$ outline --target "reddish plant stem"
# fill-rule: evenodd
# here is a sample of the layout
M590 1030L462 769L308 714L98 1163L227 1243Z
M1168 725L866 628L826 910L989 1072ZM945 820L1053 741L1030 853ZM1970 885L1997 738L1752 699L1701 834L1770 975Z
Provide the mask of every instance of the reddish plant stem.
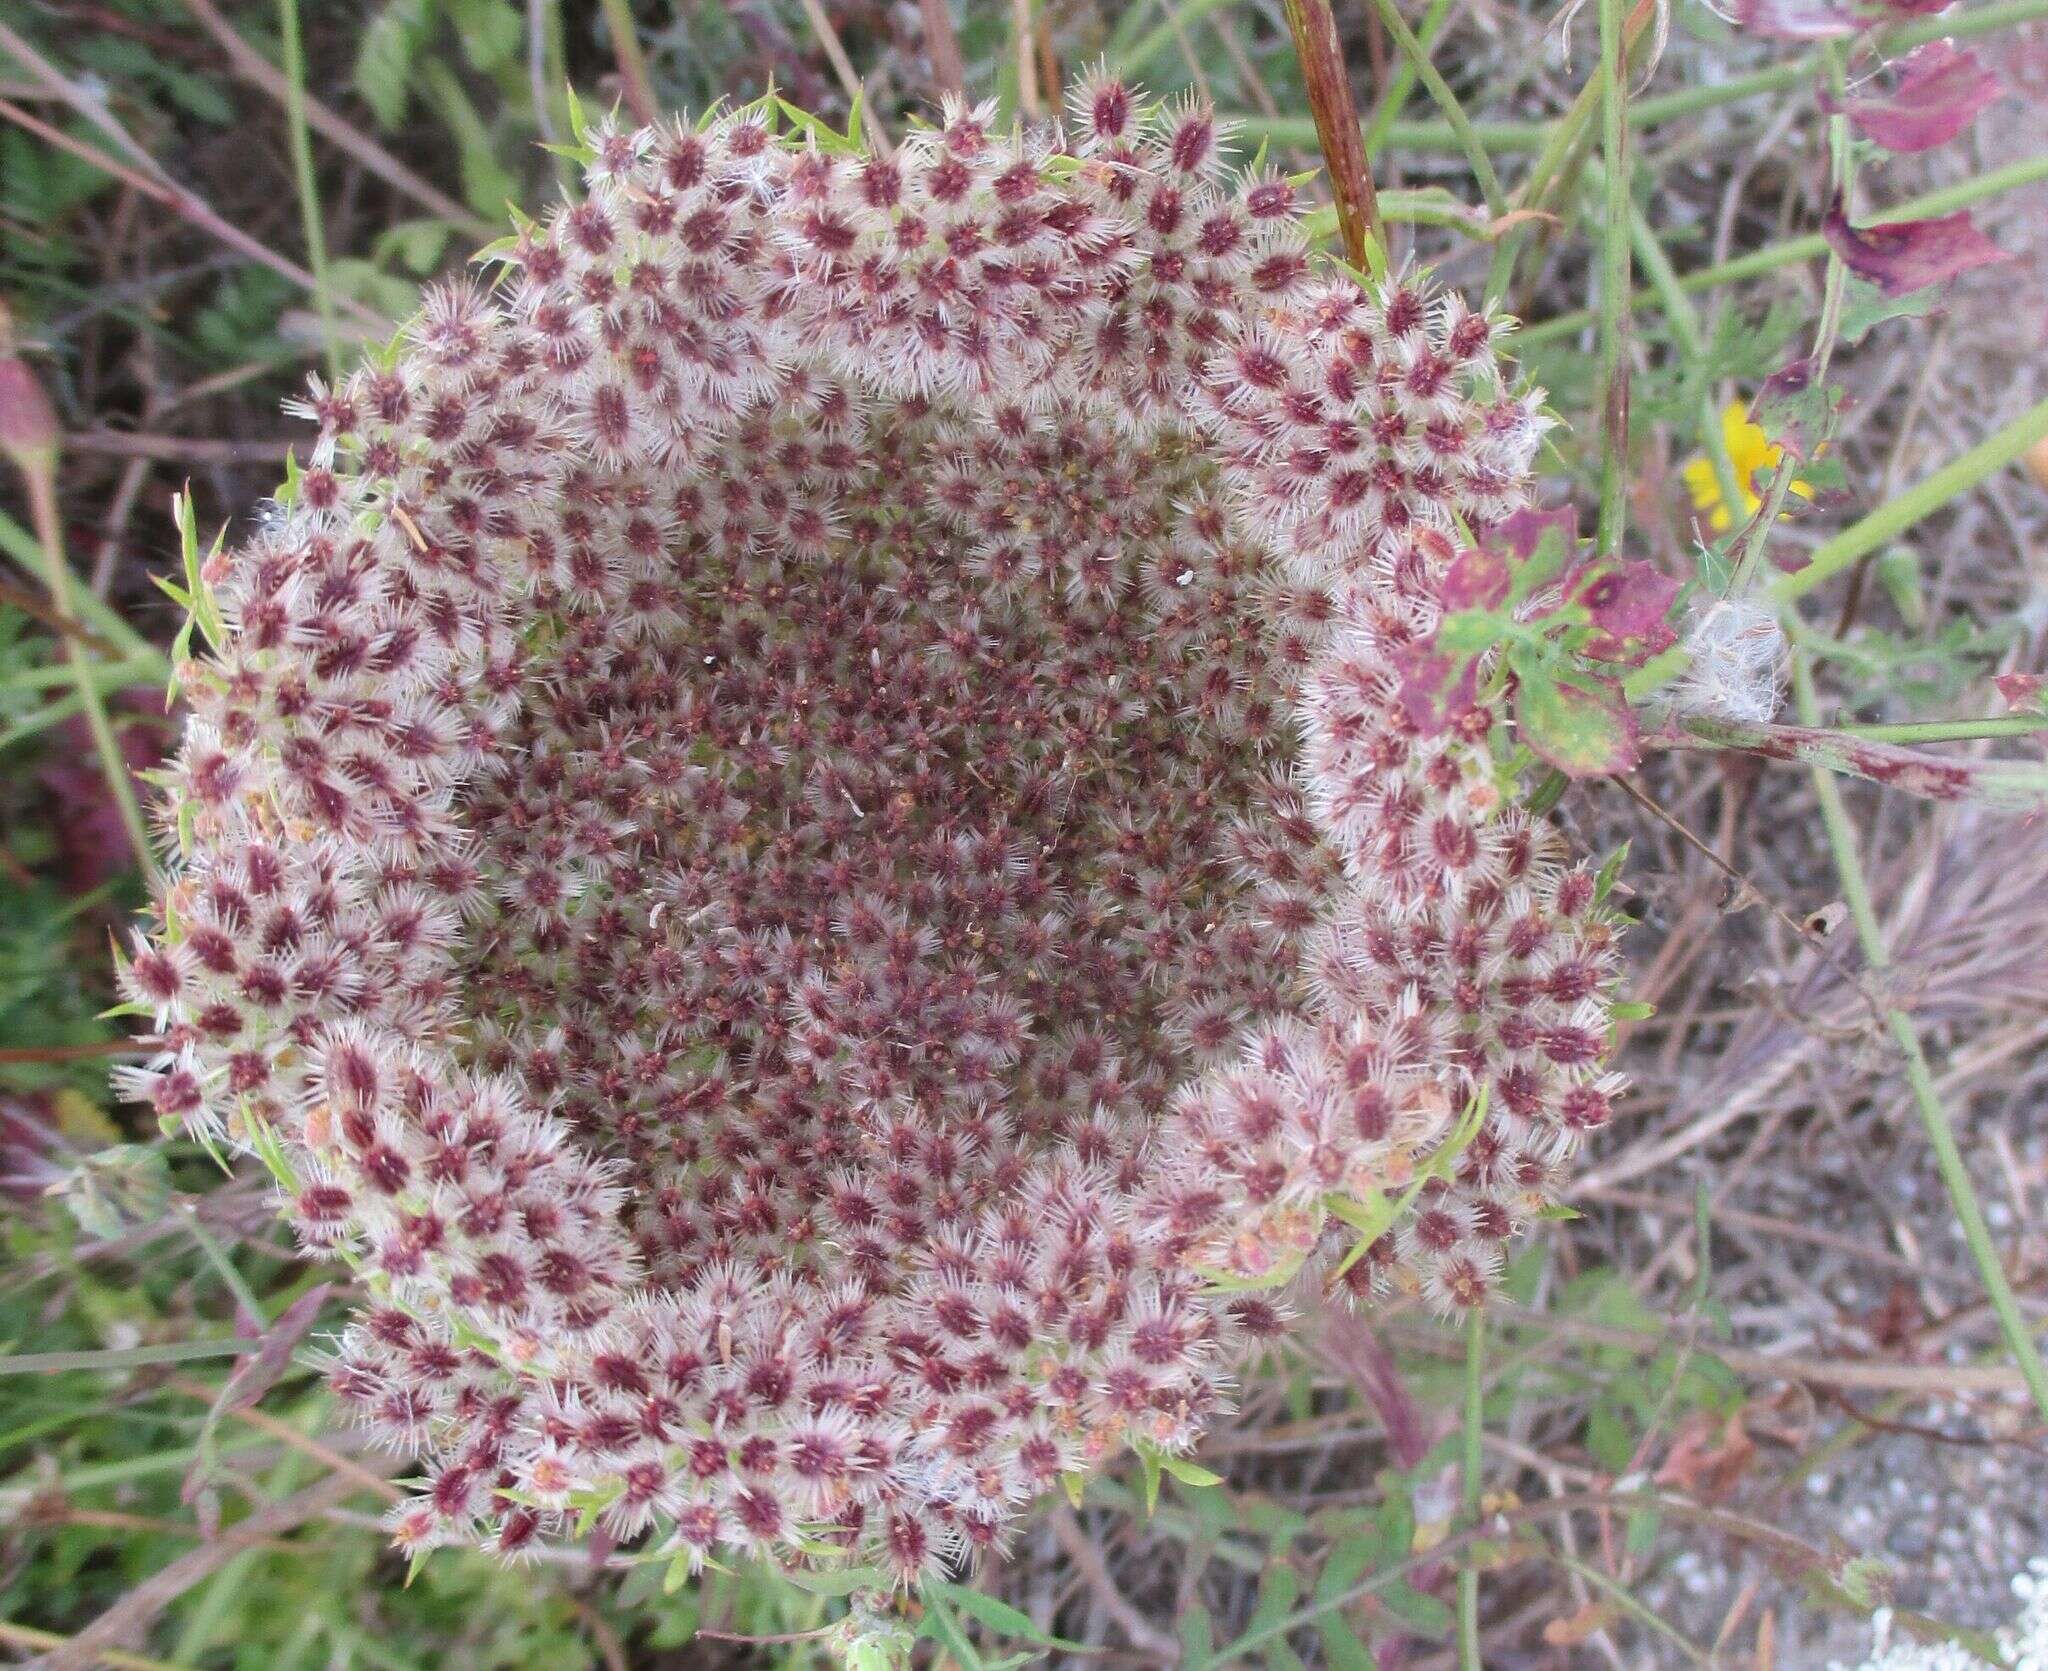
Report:
M1384 232L1362 131L1329 0L1286 0L1286 11L1332 189L1347 260L1361 271L1377 274L1384 264Z

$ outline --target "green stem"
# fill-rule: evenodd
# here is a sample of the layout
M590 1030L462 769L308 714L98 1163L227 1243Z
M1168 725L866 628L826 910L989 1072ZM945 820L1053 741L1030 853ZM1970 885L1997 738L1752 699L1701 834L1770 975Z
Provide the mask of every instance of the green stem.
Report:
M1455 94L1431 60L1429 54L1401 14L1397 0L1373 0L1380 17L1403 54L1404 64L1418 74L1458 139L1460 147L1477 180L1490 213L1496 217L1505 211L1506 199L1497 174L1478 133Z
M1576 1575L1637 1622L1670 1640L1692 1665L1708 1666L1714 1663L1709 1656L1681 1632L1613 1579L1596 1568L1561 1551L1549 1551L1546 1557Z
M249 1324L259 1328L267 1326L269 1319L264 1306L217 1240L206 1228L195 1210L188 1208L182 1215L186 1228L247 1317Z
M278 0L289 145L300 206L308 266L313 276L316 302L322 325L326 359L331 380L339 381L343 370L318 183L314 168L306 110L305 65L297 0Z
M1950 213L2014 189L2048 179L2048 153L2015 163L1959 184L1901 202L1873 217L1875 226ZM1680 276L1679 288L1688 294L1711 290L1829 254L1823 236L1811 233ZM1520 342L1533 345L1574 335L1596 321L1594 312L1580 308L1525 327L1516 336ZM1657 299L1652 291L1636 297L1637 306L1651 306Z
M1727 580L1726 596L1746 597L1762 562L1772 532L1776 527L1796 474L1792 459L1786 457L1775 470L1758 512L1751 519L1741 539L1738 555ZM1839 255L1830 249L1827 260L1821 315L1810 360L1810 383L1822 387L1840 330L1848 269ZM1828 119L1831 193L1836 203L1848 203L1855 183L1856 161L1847 119L1837 114ZM1844 91L1845 67L1840 46L1830 41L1821 49L1829 88L1839 103Z
M255 1343L245 1340L225 1339L209 1341L176 1342L113 1350L0 1355L0 1376L36 1373L56 1373L80 1370L117 1370L245 1354L255 1350Z
M1462 1442L1462 1497L1466 1524L1476 1524L1480 1507L1482 1474L1484 1343L1484 1307L1474 1306L1467 1317ZM1478 1606L1479 1578L1476 1560L1468 1557L1460 1566L1458 1580L1458 1638L1460 1671L1483 1671Z
M1869 741L1907 745L1926 743L1972 741L2003 737L2034 735L2048 730L2048 716L2030 716L2022 714L1961 720L1900 723L1845 724L1835 728L1845 735Z
M143 638L117 611L88 589L77 594L74 600L77 612L72 618L79 621L120 650L128 661L140 664L135 683L161 687L168 682L171 670L167 655ZM30 576L43 580L43 552L34 535L0 509L0 544Z
M1625 531L1629 414L1628 361L1630 254L1627 228L1630 214L1630 160L1626 122L1627 76L1622 44L1623 0L1599 0L1602 142L1605 194L1599 312L1599 380L1603 409L1599 514L1595 552L1604 556L1619 550Z
M1416 65L1405 56L1390 78L1387 88L1366 123L1365 144L1368 156L1376 159L1389 133L1405 108L1416 78ZM1430 0L1417 38L1424 58L1433 50L1449 16L1451 0Z
M1630 207L1630 237L1638 260L1669 317L1673 339L1689 375L1701 381L1698 421L1701 444L1713 467L1722 498L1732 520L1740 517L1748 500L1730 454L1713 385L1713 370L1707 341L1696 311L1678 283L1676 272L1647 218L1632 203Z
M1818 547L1806 567L1776 579L1767 590L1774 600L1783 604L1799 598L2016 459L2048 435L2048 400L2043 401L1905 492L1889 500Z
M1886 1006L1884 1021L1905 1057L1908 1082L1950 1200L2009 1349L2042 1417L2048 1420L2048 1368L2020 1310L1984 1220L1977 1196L1913 1024L1904 1011ZM1892 966L1859 856L1854 832L1837 781L1825 770L1815 769L1811 775L1841 887L1865 958L1873 973L1882 977ZM1802 724L1819 724L1820 711L1808 659L1796 650L1792 659L1794 692Z
M64 638L64 653L73 671L77 694L106 781L139 866L146 877L153 868L150 841L126 759L122 753L86 646L67 634ZM80 619L69 566L64 550L55 489L55 450L46 456L25 460L22 471L42 558L42 576L57 614L61 619Z

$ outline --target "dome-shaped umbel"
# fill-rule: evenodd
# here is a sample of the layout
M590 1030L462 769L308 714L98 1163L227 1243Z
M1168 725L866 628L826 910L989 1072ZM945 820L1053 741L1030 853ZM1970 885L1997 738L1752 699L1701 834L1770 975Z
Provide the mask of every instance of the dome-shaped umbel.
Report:
M159 1013L164 1053L134 1083L163 1116L265 1154L307 1244L355 1263L370 1299L340 1343L335 1386L379 1435L427 1457L429 1487L395 1519L401 1542L522 1544L587 1524L693 1557L727 1546L792 1565L871 1564L904 1581L998 1540L1034 1496L1129 1445L1185 1450L1221 1404L1232 1358L1284 1326L1290 1288L1476 1304L1582 1132L1603 1120L1613 924L1549 827L1501 804L1484 705L1438 736L1404 716L1391 659L1438 619L1437 583L1461 542L1520 509L1542 420L1501 378L1496 323L1401 280L1369 292L1307 251L1286 180L1227 174L1213 119L1098 80L1076 91L1070 133L1002 137L957 107L884 159L817 129L777 135L766 107L589 141L588 194L507 243L498 287L439 291L389 354L305 403L323 438L262 529L203 575L221 642L182 678L191 713L166 812L177 846L158 931L131 956L129 989Z

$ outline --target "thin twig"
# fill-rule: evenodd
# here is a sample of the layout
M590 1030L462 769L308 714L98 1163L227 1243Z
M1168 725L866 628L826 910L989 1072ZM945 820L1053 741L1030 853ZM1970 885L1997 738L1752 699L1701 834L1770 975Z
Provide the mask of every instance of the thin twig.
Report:
M859 113L865 133L877 152L886 159L893 153L886 133L865 96L864 86L846 51L836 28L819 0L802 0L803 10L850 105Z
M167 180L147 175L29 113L10 101L0 98L0 115L50 144L85 161L165 207L245 257L276 272L309 293L317 292L317 281L309 271L229 223L200 198ZM389 322L353 298L340 298L337 307L380 332L388 329ZM12 32L0 23L0 45L13 50L5 38Z
M0 1640L33 1650L53 1650L65 1648L70 1640L59 1634L0 1619ZM114 1649L102 1649L92 1663L119 1671L190 1671L172 1663Z
M1039 84L1031 15L1031 0L1011 0L1011 18L1017 64L1019 108L1026 119L1036 121L1043 116L1043 104Z
M84 1671L105 1661L107 1652L140 1638L164 1609L238 1555L315 1518L362 1488L354 1476L337 1472L282 1500L261 1506L214 1539L180 1557L132 1588L81 1632L49 1653L43 1671Z
M1090 1591L1136 1648L1175 1663L1180 1656L1177 1642L1150 1622L1118 1588L1098 1546L1088 1535L1070 1509L1061 1503L1049 1511L1048 1520L1054 1537L1088 1586Z
M931 62L936 82L942 94L964 95L966 82L964 65L952 16L949 0L920 0L921 11L927 55Z
M79 431L67 437L67 446L73 451L121 457L151 459L167 462L198 464L262 463L280 465L296 438L236 440L102 429Z
M0 579L0 602L31 616L60 636L75 640L98 655L114 661L121 658L121 651L108 640L71 618L62 614L27 590Z
M1926 1131L1948 1196L2021 1378L2044 1418L2048 1418L2048 1371L2032 1332L2022 1317L1978 1200L1913 1022L1903 1011L1887 1006L1883 1019L1905 1058L1908 1085ZM1890 953L1869 892L1856 841L1839 786L1830 772L1818 767L1811 774L1844 897L1867 963L1880 976L1890 968ZM1792 662L1794 691L1803 722L1819 723L1819 705L1806 655L1795 649Z
M600 0L601 9L611 38L625 100L636 119L643 125L652 125L661 114L652 89L645 57L638 39L637 28L628 0Z
M438 218L449 221L471 235L488 238L497 230L419 175L344 116L308 93L303 99L307 125L361 165ZM282 104L288 99L289 86L285 76L242 38L211 0L183 0L187 10L223 50L235 75Z

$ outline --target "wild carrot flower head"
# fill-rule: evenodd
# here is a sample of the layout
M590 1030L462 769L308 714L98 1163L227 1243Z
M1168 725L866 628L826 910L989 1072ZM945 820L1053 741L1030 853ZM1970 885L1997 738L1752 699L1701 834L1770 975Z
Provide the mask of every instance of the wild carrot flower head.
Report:
M1541 420L1495 359L1499 325L1404 278L1375 296L1315 267L1283 179L1230 172L1213 118L1098 79L1076 90L1070 134L1005 135L957 105L887 159L772 130L758 107L695 124L591 134L587 195L518 234L497 287L438 291L391 352L304 403L322 438L267 524L206 574L221 643L185 680L192 711L171 802L181 861L125 978L161 1019L163 1054L136 1083L163 1117L264 1151L308 1245L354 1261L370 1298L341 1343L334 1384L378 1433L429 1458L426 1490L395 1522L406 1545L482 1540L511 1551L584 1520L663 1549L873 1563L904 1580L987 1546L1049 1485L1132 1444L1185 1449L1219 1405L1232 1356L1283 1326L1288 1281L1474 1305L1581 1134L1603 1122L1613 925L1549 828L1501 803L1483 704L1453 732L1424 737L1403 716L1391 657L1435 623L1437 582L1463 538L1522 507ZM1414 1186L1413 1210L1356 1261L1327 1202L1392 1201ZM1450 1162L1443 1141L1483 1089L1487 1118Z

